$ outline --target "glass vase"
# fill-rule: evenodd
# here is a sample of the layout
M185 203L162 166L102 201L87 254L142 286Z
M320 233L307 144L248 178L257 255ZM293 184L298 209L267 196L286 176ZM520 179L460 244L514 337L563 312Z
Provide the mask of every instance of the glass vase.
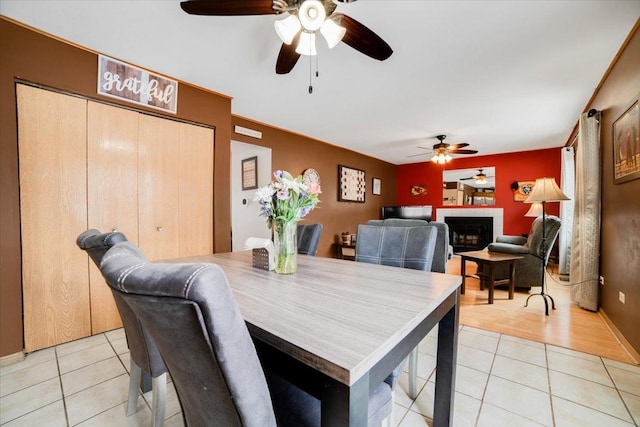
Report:
M276 259L275 260L275 271L279 274L292 274L296 272L297 266L297 223L294 221L284 222L286 221L274 221L274 243Z

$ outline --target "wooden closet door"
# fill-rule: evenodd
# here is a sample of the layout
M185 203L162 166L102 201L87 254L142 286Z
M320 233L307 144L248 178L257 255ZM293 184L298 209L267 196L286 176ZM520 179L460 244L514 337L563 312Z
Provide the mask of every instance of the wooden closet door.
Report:
M29 352L90 335L88 257L76 246L75 239L87 228L86 191L86 100L23 85L17 85L21 221L25 351Z
M94 228L102 232L117 230L125 234L128 240L137 245L138 239L138 113L133 111L88 101L87 136L88 228ZM121 327L122 323L110 289L104 280L99 270L93 262L89 262L90 273L91 331L95 334Z
M139 119L139 166L138 170L139 212L139 246L148 259L155 260L179 257L179 188L180 156L179 145L180 123L173 121L140 114Z
M180 227L180 257L210 254L213 253L213 172L214 150L214 133L213 129L182 123L181 122L179 143L180 149L180 174L179 183L180 203L179 207Z

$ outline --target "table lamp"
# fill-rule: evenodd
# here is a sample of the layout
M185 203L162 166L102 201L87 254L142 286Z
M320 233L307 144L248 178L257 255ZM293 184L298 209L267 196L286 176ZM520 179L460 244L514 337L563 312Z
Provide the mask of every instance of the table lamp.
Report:
M549 315L548 300L551 301L552 307L555 311L555 303L553 299L550 295L545 293L545 275L547 258L546 256L547 248L545 224L546 222L546 212L545 208L546 202L564 201L569 199L557 185L554 178L538 178L529 196L525 201L527 203L541 203L542 207L542 226L541 255L537 255L541 258L542 270L541 292L536 294L530 294L526 301L525 306L526 308L530 298L536 295L540 295L543 299L545 304L545 315Z

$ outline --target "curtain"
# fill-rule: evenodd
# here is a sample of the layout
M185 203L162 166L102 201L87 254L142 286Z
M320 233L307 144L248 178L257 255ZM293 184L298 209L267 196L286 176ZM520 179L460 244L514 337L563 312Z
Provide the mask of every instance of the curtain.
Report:
M580 116L578 143L576 150L576 170L573 224L571 248L570 280L572 284L571 295L572 299L579 306L588 310L597 311L598 307L599 261L600 231L600 203L601 185L600 178L601 174L600 143L600 121L601 113L597 112L590 117L585 113Z
M560 203L560 217L562 222L558 238L559 248L559 274L566 275L570 273L571 245L572 237L574 206L575 169L574 152L573 147L563 147L561 153L561 188L564 194L568 196L570 200Z

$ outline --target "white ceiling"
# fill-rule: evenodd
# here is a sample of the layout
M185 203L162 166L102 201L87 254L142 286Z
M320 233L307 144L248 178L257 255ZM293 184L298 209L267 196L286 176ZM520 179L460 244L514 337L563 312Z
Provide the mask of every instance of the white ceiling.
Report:
M308 93L310 70L308 57L302 57L289 75L275 75L275 63L281 44L273 28L276 15L224 17L192 16L182 12L178 1L65 1L1 0L0 14L102 53L231 96L233 113L398 164L426 161L431 156L409 157L436 143L435 134L447 134L449 143L466 142L481 155L563 146L610 63L640 15L640 0L615 1L441 1L365 0L339 5L337 10L361 22L382 37L395 51L387 61L372 60L342 43L330 51L319 39L319 78L313 78L313 95Z

